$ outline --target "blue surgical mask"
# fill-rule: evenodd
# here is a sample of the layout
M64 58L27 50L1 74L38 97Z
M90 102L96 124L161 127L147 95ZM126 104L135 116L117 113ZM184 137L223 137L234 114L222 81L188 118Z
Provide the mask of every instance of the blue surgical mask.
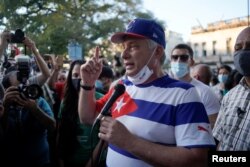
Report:
M148 64L153 56L155 52L156 48L155 48L153 52L146 65L144 65L144 66L136 75L132 76L127 76L128 80L132 82L135 85L141 84L148 80L153 73L153 71L149 69Z
M228 75L226 74L219 74L218 77L219 82L221 83L225 83L227 81L228 77Z
M95 85L96 88L103 89L103 84L100 80L96 80Z
M171 62L171 70L174 75L174 78L175 76L178 80L179 79L183 77L189 72L189 68L187 63L175 62Z

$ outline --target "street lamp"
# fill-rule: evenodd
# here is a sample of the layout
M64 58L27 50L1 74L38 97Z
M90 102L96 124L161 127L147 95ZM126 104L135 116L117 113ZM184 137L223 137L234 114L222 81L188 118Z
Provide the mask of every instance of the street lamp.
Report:
M248 28L249 26L249 0L247 0L247 7L248 15L247 13L248 21Z

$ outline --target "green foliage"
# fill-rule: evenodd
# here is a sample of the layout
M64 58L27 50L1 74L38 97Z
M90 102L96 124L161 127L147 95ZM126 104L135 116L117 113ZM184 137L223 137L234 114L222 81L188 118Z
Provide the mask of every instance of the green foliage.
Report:
M141 0L45 0L0 0L0 25L4 26L8 29L14 30L20 28L24 30L27 36L34 40L41 53L67 54L67 46L70 40L75 40L83 46L85 56L89 50L98 44L102 44L103 50L107 55L112 53L108 50L109 42L103 42L107 41L112 33L124 30L125 25L132 19L136 17L152 18L153 14L147 11L143 12L141 5Z

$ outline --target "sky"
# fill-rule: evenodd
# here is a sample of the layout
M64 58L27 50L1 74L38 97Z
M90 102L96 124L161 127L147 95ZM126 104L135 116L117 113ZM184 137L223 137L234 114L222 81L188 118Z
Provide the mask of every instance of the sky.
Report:
M238 17L243 17L248 15L248 0L142 0L144 8L152 12L157 19L164 21L168 29L179 33L183 34L184 41L187 41L191 32L191 27L202 25L204 28L208 26L206 24L222 20L226 20Z

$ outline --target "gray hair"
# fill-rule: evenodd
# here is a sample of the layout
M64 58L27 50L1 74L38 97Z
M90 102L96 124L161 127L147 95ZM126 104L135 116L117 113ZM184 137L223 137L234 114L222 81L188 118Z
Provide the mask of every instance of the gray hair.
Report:
M150 39L147 40L147 41L149 49L153 49L157 47L159 45L160 46L162 45L160 45L154 41ZM160 64L163 65L165 61L166 57L166 56L165 52L164 52L160 60Z
M159 44L154 41L150 39L147 40L148 46L149 49L153 49Z

